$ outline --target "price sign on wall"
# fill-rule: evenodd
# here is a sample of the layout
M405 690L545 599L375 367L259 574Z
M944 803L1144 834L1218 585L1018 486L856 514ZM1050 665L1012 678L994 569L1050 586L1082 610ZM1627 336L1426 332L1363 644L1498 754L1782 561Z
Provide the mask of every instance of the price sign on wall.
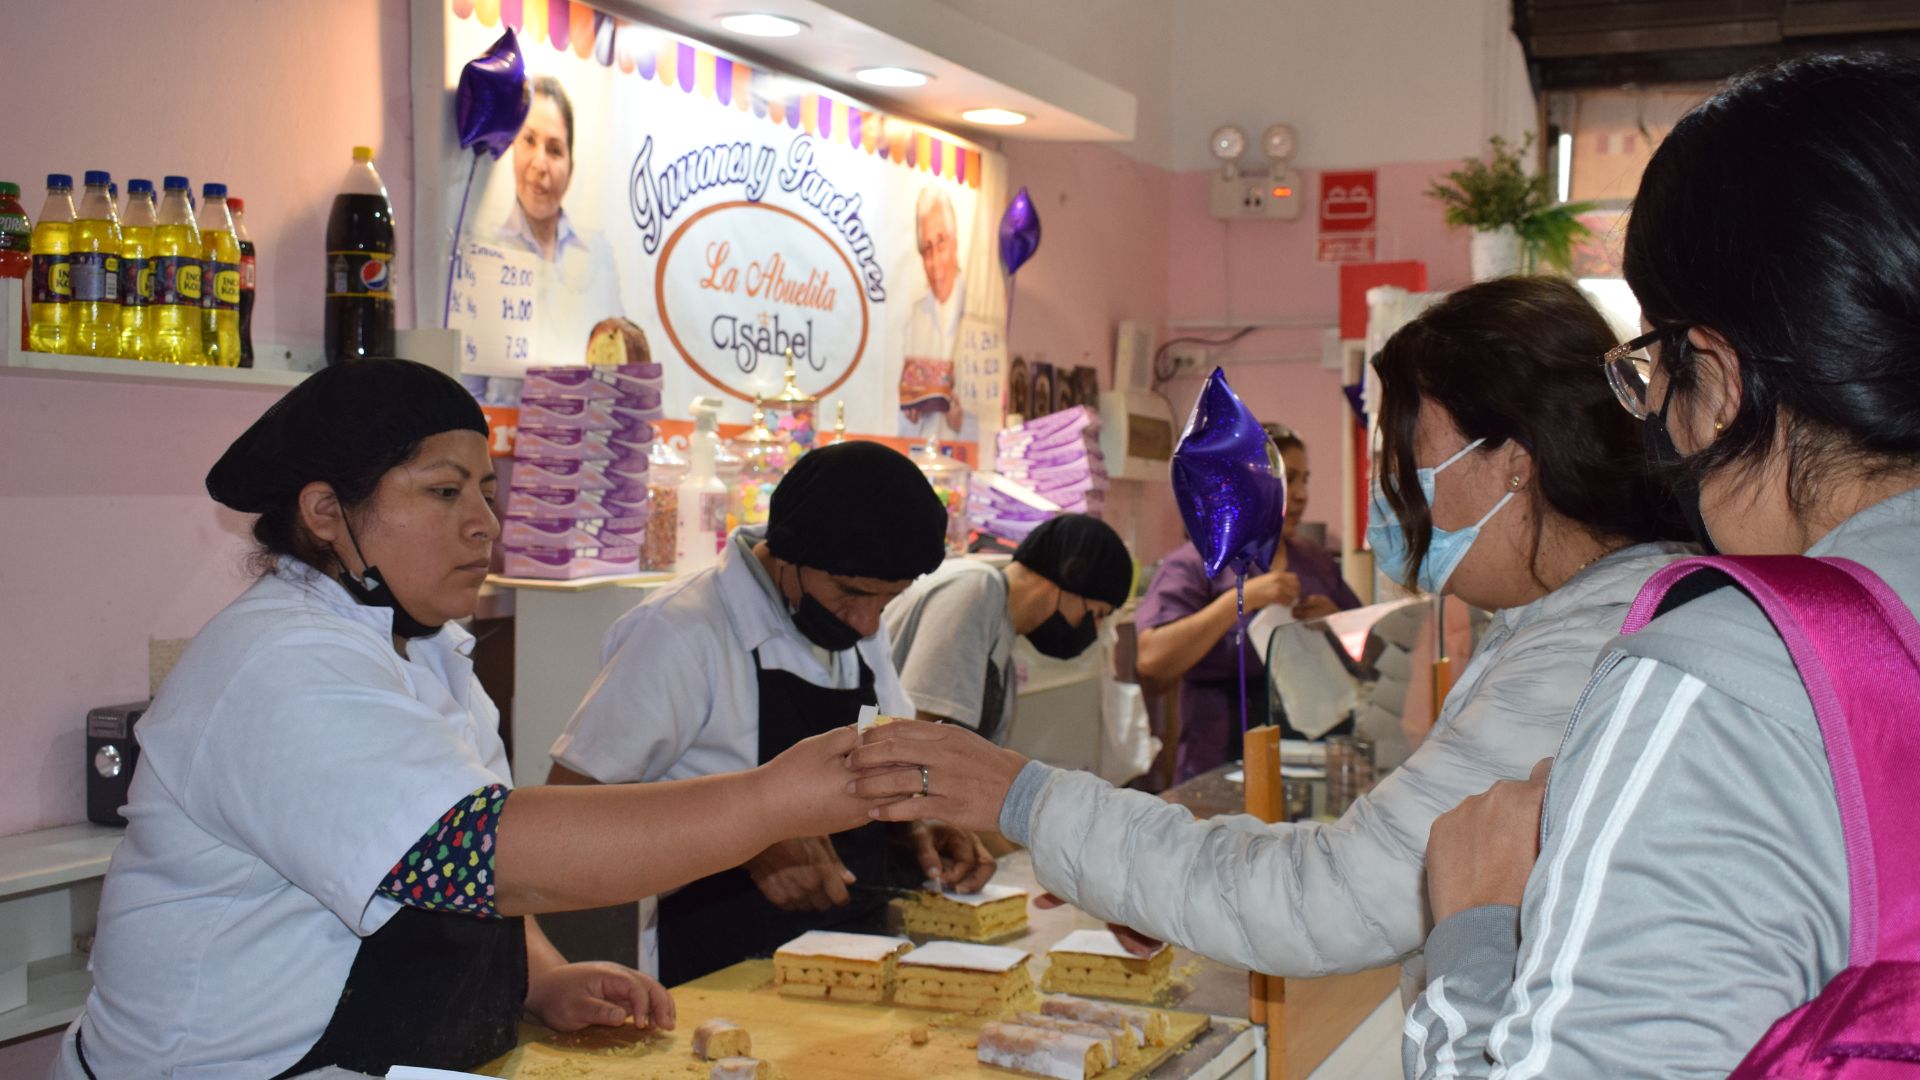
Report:
M475 374L519 376L533 361L531 342L539 306L540 267L532 254L505 251L497 246L468 240L456 260L448 302L446 325L462 332L463 370Z

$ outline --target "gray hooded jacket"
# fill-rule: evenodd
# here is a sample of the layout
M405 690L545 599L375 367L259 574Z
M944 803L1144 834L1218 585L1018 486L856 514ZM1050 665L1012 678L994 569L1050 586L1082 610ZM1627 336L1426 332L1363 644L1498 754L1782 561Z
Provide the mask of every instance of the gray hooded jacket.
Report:
M1196 821L1187 810L1141 792L1116 789L1093 776L1029 763L1002 804L1001 827L1007 836L1030 847L1040 884L1088 912L1234 965L1273 974L1308 976L1364 970L1402 959L1420 948L1428 923L1421 880L1428 832L1435 817L1502 778L1524 778L1536 762L1553 754L1574 701L1602 647L1614 637L1639 586L1654 570L1682 553L1676 546L1639 545L1601 560L1543 599L1496 614L1427 738L1411 757L1335 823L1267 824L1244 814Z
M1403 1053L1407 1077L1724 1077L1778 1018L1809 1000L1847 964L1850 916L1844 841L1824 746L1808 697L1786 650L1761 610L1741 591L1726 587L1677 608L1609 647L1571 719L1547 789L1540 851L1521 908L1488 907L1462 912L1435 929L1427 945L1429 986L1408 1015ZM1806 553L1852 558L1877 574L1912 607L1920 600L1920 489L1882 501L1842 523Z

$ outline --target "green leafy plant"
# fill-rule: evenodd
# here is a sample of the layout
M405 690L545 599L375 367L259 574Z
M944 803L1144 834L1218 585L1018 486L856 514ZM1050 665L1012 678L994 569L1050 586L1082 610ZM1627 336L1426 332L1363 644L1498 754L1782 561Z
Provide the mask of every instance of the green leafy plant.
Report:
M1513 227L1521 240L1528 268L1542 263L1564 273L1571 269L1573 245L1591 231L1577 217L1596 208L1594 203L1555 203L1546 176L1528 176L1523 161L1534 140L1531 132L1515 147L1499 134L1491 138L1489 154L1483 159L1470 159L1432 184L1426 194L1443 204L1445 221L1451 226L1465 226L1480 230L1496 230L1507 225Z

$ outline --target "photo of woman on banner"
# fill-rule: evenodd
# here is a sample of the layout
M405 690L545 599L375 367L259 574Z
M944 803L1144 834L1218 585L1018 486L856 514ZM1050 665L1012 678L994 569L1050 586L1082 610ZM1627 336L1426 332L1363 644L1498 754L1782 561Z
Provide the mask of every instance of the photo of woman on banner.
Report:
M557 77L539 74L529 80L532 97L526 120L512 147L511 160L515 199L494 238L510 250L535 255L540 263L533 344L535 357L544 364L572 364L584 361L592 331L603 320L624 318L625 312L611 244L598 232L581 231L562 206L575 172L574 140L575 127L573 103Z
M952 200L936 181L922 188L915 205L915 239L928 291L912 306L905 337L899 384L901 418L899 434L923 438L934 434L946 438L960 437L965 419L956 385L954 351L965 306L961 278L957 220Z

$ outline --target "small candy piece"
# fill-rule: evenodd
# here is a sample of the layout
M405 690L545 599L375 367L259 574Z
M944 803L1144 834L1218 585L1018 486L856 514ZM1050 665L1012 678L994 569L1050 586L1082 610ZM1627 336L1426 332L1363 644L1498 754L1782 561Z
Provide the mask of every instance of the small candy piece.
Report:
M928 1044L930 1040L930 1031L924 1026L915 1026L909 1033L909 1038L913 1045L920 1046Z
M743 1057L751 1054L751 1037L747 1030L724 1018L713 1018L699 1025L693 1033L692 1042L695 1055L707 1061L731 1057Z
M709 1080L772 1080L772 1068L767 1062L750 1057L736 1057L723 1058L712 1063L709 1073Z

